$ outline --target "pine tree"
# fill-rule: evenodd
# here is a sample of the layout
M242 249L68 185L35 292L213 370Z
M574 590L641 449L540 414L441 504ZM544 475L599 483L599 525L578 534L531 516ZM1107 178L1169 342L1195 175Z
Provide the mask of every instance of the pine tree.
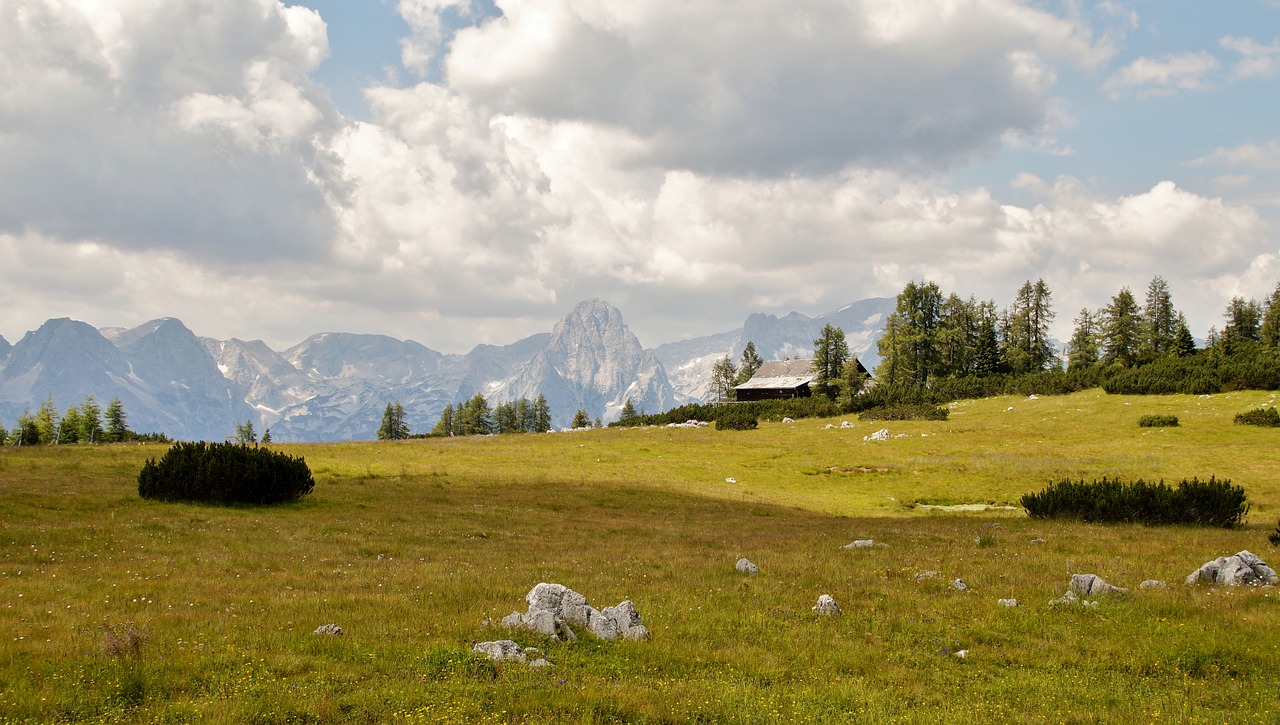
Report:
M589 416L583 408L576 411L570 427L574 429L587 428L591 427L591 421Z
M409 438L409 429L405 421L405 415L403 407L400 402L387 403L381 425L377 432L377 439L382 440L402 440Z
M896 308L887 321L886 332L877 343L885 373L879 373L880 381L892 384L908 384L918 387L925 387L931 378L937 376L942 367L938 336L941 317L942 295L937 283L913 282L907 284L897 298Z
M834 400L839 390L839 381L849 355L847 340L843 330L827 322L820 332L820 336L814 340L814 356L811 368L815 375L814 392Z
M1195 341L1187 323L1185 316L1179 312L1178 317L1178 330L1176 335L1172 353L1179 357L1186 357L1195 353L1196 349Z
M545 433L551 431L551 411L547 400L544 395L540 394L533 404L533 411L535 424L533 430L538 433Z
M493 432L494 424L491 409L482 394L477 393L458 409L454 417L454 430L457 435L487 435Z
M51 396L41 406L34 418L34 422L39 444L44 445L56 443L58 436L58 419Z
M763 361L758 354L753 341L748 341L742 352L737 376L735 380L735 385L740 385L745 383L751 379L762 365Z
M1083 308L1075 321L1075 327L1073 335L1068 345L1068 370L1073 371L1085 369L1095 366L1100 358L1100 349L1098 339L1098 329L1097 316L1092 314L1088 308Z
M59 444L73 444L81 441L80 435L81 427L80 414L78 408L71 407L64 414L57 426L57 433L55 437L55 442Z
M264 428L263 434L261 438L261 443L265 445L272 443L272 437L269 426Z
M106 428L105 437L108 442L122 442L128 437L127 417L120 398L116 397L109 404L106 410Z
M236 424L235 441L243 445L257 444L257 436L253 424L251 420L247 420L242 424Z
M1142 333L1144 338L1140 350L1140 356L1145 359L1151 359L1169 354L1173 351L1179 333L1178 326L1179 317L1172 304L1168 284L1161 276L1157 275L1152 280L1148 288L1145 306L1142 311Z
M450 436L454 435L454 407L450 402L444 408L438 421L431 431L431 435L436 436Z
M1262 342L1267 346L1273 348L1280 347L1280 283L1266 301L1259 333Z
M1141 337L1141 327L1140 312L1132 293L1124 286L1103 311L1103 319L1100 326L1101 330L1102 363L1106 365L1117 364L1127 367L1133 366L1136 361Z
M102 441L103 437L101 410L93 396L88 395L79 410L79 425L78 438L81 443L98 443Z
M1236 352L1250 343L1261 342L1262 309L1256 301L1246 300L1237 296L1232 299L1224 313L1226 324L1222 330L1219 343L1225 353L1230 354Z
M637 417L638 415L636 408L630 399L626 399L619 413L619 419L625 421Z
M1028 279L1019 290L1007 314L1008 325L1006 358L1013 372L1018 374L1036 372L1046 369L1054 362L1055 356L1048 337L1050 324L1056 315L1050 307L1051 292L1042 278L1033 285Z

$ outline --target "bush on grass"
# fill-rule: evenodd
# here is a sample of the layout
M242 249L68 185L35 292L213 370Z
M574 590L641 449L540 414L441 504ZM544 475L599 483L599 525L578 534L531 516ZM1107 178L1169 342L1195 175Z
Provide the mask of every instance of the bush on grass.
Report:
M271 504L298 500L312 491L315 482L304 459L267 449L232 443L180 442L171 447L158 462L153 458L147 461L138 477L139 495L145 499L233 504Z
M755 430L758 426L758 418L751 410L734 406L721 409L716 416L716 430Z
M1280 427L1280 411L1273 407L1269 407L1250 410L1236 415L1234 419L1235 424L1240 425L1249 425L1267 427Z
M1042 492L1023 495L1021 502L1031 518L1063 518L1091 522L1125 522L1151 525L1184 524L1229 528L1239 525L1249 508L1243 488L1231 485L1229 481L1218 481L1212 476L1208 481L1184 480L1174 489L1162 482L1152 484L1142 481L1126 482L1104 478L1090 482L1065 480L1049 484Z
M1138 423L1139 427L1149 428L1164 427L1179 427L1179 421L1176 415L1145 415L1140 418Z

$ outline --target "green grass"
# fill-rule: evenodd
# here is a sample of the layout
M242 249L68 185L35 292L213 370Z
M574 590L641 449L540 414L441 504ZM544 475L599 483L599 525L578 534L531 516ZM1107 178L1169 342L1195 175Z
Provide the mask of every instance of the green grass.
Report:
M136 495L137 470L164 447L73 447L0 451L0 722L657 722L1129 722L1274 721L1280 718L1280 610L1275 589L1213 590L1180 584L1207 559L1249 548L1275 566L1275 550L1265 541L1280 508L1273 430L1233 425L1234 414L1271 400L1270 393L1130 398L1092 391L1060 398L1004 398L956 403L947 422L857 423L853 429L822 429L830 420L762 425L752 432L657 428L442 440L272 447L306 457L316 477L315 493L301 502L267 509L145 502ZM1168 480L1215 475L1244 487L1254 505L1246 526L1235 530L1094 525L1032 521L1008 511L958 515L917 508L913 504L1012 503L1051 480L1106 476ZM632 598L654 637L645 643L556 643L520 633L514 639L544 649L556 668L545 672L479 661L468 653L473 641L513 636L485 622L525 608L523 596L538 581L557 581L582 593L598 608ZM1132 598L1103 602L1098 609L1050 609L1073 574L1089 572L1132 590ZM1179 428L1136 429L1137 411L1179 416ZM845 610L839 619L819 619L809 609L826 592ZM146 635L134 654L109 644L129 624ZM310 631L332 621L347 631L341 638L315 637ZM762 567L756 578L733 571L741 555ZM866 537L889 548L843 550L841 545ZM862 440L881 426L903 437L875 443ZM1162 591L1137 588L1152 577L1171 583ZM1018 598L1020 608L999 607L998 598ZM965 595L950 586L958 577L973 590Z

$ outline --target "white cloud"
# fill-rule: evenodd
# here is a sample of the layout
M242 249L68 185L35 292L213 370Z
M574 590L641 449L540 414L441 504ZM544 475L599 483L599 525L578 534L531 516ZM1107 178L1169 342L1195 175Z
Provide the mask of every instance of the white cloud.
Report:
M1220 39L1220 44L1223 48L1234 51L1243 57L1234 64L1232 71L1235 77L1243 79L1247 78L1268 79L1280 74L1280 38L1276 38L1269 44L1264 45L1250 38L1240 38L1229 36Z
M1262 144L1246 144L1231 148L1219 148L1207 155L1188 162L1193 165L1200 165L1221 164L1265 169L1280 170L1280 140L1273 140Z
M324 92L306 77L328 52L324 24L314 12L268 0L210 3L197 0L122 0L110 4L45 0L0 0L0 47L5 47L5 62L0 64L0 188L0 233L31 231L134 248L181 248L192 255L233 264L252 256L312 256L325 251L331 232L330 198L342 190L334 185L332 163L321 151L324 136L332 131L337 119Z
M606 126L632 136L635 144L633 163L713 173L770 175L834 171L854 163L899 168L933 168L995 150L1006 132L1030 133L1043 126L1049 112L1055 62L1091 66L1104 60L1108 51L1093 44L1089 27L1010 0L891 1L765 0L745 4L708 0L636 0L624 4L592 0L552 0L540 3L499 1L502 16L456 34L445 63L450 87L470 99L514 115Z
M864 296L896 294L908 279L932 278L948 289L1006 302L1023 279L1045 276L1061 310L1100 305L1123 283L1137 288L1158 272L1187 294L1198 333L1216 319L1227 290L1252 290L1274 265L1275 233L1251 207L1193 194L1168 182L1126 197L1104 196L1068 176L1049 183L1027 173L1016 184L1040 203L1014 207L983 188L951 188L919 171L1006 144L1067 153L1056 134L1076 121L1051 92L1062 64L1095 67L1108 53L1080 22L1002 0L814 2L802 7L776 0L726 6L707 2L504 1L502 17L452 37L437 20L472 8L450 0L403 0L399 7L414 29L424 69L444 60L448 81L368 89L370 123L341 119L308 76L328 51L322 22L315 14L271 0L119 0L113 3L0 0L0 184L0 328L12 336L63 313L106 326L177 315L199 334L263 338L280 347L324 329L387 333L452 352L545 330L576 301L596 295L617 304L649 346L735 326L750 311L829 310ZM1234 163L1274 164L1277 151L1268 145L1215 151Z
M1185 90L1208 90L1212 85L1208 77L1219 69L1221 64L1214 56L1205 52L1189 52L1157 58L1139 57L1116 72L1103 83L1102 88L1111 98L1118 98L1133 92L1140 97L1168 95Z

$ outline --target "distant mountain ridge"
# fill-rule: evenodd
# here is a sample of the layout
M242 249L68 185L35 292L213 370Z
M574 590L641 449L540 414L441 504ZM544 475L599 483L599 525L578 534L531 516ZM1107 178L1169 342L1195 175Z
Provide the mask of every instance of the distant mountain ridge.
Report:
M179 439L223 440L244 420L251 420L260 433L267 426L278 441L329 441L373 438L388 402L400 401L413 432L430 431L446 405L460 403L481 392L491 404L546 395L557 427L566 427L579 408L605 423L615 419L628 399L637 408L654 413L706 397L713 363L728 354L736 363L748 340L765 360L808 356L823 324L843 327L851 349L872 370L877 362L874 345L895 302L890 298L863 300L813 318L795 312L782 316L750 314L740 329L644 349L616 308L599 299L580 302L548 333L539 333L505 346L481 345L464 355L442 354L419 343L378 335L321 332L282 352L256 340L199 338L175 318L160 318L131 329L101 328L64 318L50 320L12 345L0 337L0 421L9 427L20 415L52 398L59 413L93 395L103 404L119 396L128 414L130 427L140 432L161 432Z

